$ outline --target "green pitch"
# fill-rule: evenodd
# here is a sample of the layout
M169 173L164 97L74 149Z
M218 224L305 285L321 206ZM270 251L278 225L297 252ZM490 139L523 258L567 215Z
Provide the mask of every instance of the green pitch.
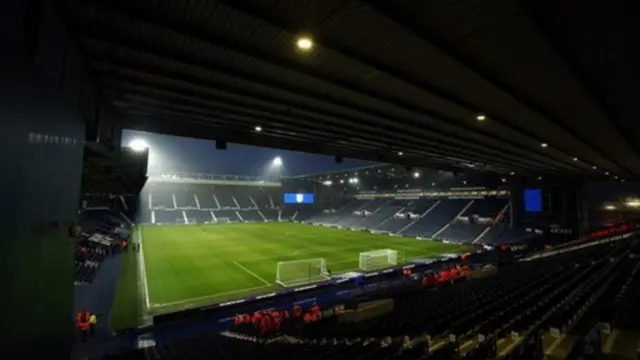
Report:
M143 312L157 314L236 299L277 290L279 286L275 284L277 263L284 261L324 258L328 267L334 274L351 271L358 271L359 253L367 251L388 248L398 251L398 262L434 257L444 253L459 253L469 250L468 246L455 245L442 243L315 226L289 223L257 223L249 224L238 223L189 226L142 226L139 233L142 240L142 250L138 257L137 269L128 269L138 273L138 287L141 293L137 300L143 303ZM122 285L117 291L116 302L127 303L118 297L132 297ZM129 275L129 281L135 276ZM127 289L134 289L132 284Z

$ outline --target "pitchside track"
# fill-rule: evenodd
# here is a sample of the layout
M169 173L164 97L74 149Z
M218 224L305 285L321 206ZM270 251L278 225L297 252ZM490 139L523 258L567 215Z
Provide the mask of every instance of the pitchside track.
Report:
M283 261L317 258L325 258L328 267L334 274L358 270L359 253L384 248L398 250L398 264L412 259L434 257L444 253L458 253L466 251L469 247L420 240L292 223L256 223L252 224L221 224L189 226L145 226L141 228L140 235L143 245L139 260L144 305L149 313L155 314L214 303L222 302L262 293L269 293L279 288L275 283L277 263Z

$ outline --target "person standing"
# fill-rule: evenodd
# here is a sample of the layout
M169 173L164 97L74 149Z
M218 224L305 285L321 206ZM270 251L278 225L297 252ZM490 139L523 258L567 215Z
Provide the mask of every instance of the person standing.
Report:
M95 328L97 324L97 318L96 314L92 313L89 318L90 336L92 338L94 337L95 333Z

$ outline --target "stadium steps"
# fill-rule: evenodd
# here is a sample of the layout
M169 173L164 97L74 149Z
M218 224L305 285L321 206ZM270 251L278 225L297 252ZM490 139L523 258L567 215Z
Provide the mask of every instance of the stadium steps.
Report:
M493 220L493 224L482 231L472 242L472 244L476 244L480 242L488 232L492 230L494 225L496 224L497 220L501 218L509 208L509 204L506 204L498 214Z
M373 229L377 229L382 226L398 214L405 210L408 206L406 206L396 211L390 216L388 217L377 225L373 227Z
M448 228L451 224L454 221L466 211L474 204L475 200L471 200L457 215L455 215L453 219L445 225L439 230L434 233L431 237L436 238Z
M428 209L423 213L422 213L420 217L414 220L404 227L397 232L397 234L401 234L412 226L427 215L433 210L440 204L442 200L439 200L436 202Z

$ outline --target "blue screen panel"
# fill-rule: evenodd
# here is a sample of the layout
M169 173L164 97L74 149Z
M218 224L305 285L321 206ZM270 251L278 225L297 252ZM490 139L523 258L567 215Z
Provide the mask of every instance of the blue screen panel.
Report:
M313 204L314 202L314 194L312 193L285 193L284 196L284 203L287 204Z
M541 189L524 189L524 202L525 212L543 212L542 197L542 193Z

